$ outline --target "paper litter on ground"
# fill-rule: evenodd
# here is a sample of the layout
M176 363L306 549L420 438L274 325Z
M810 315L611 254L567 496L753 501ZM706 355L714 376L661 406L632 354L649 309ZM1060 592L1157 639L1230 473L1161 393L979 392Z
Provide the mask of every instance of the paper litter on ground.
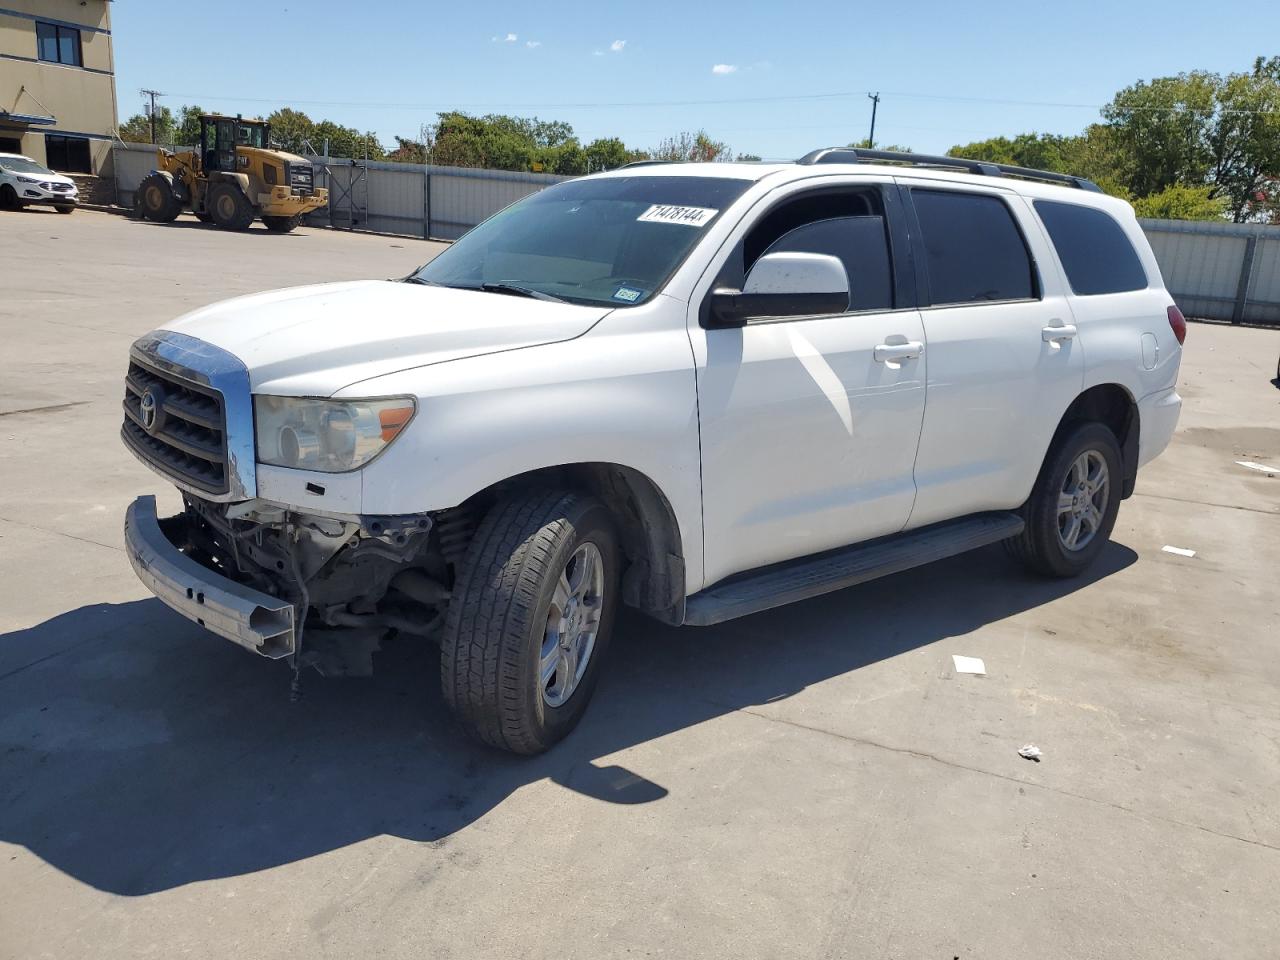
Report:
M957 655L953 655L954 670L958 673L962 673L982 675L986 675L985 664L981 658L972 657Z
M1018 750L1019 755L1026 759L1032 760L1038 763L1043 755L1041 749L1037 746L1033 744L1026 744Z
M1182 548L1170 545L1166 545L1161 549L1165 552L1189 558L1196 556L1196 551L1191 549Z
M1272 466L1251 461L1234 461L1239 465L1269 474L1280 474L1280 469Z

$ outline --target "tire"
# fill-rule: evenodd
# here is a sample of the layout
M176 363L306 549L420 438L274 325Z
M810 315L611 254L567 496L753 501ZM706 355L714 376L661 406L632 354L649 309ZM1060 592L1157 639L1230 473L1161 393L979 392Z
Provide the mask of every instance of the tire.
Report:
M213 218L211 214L207 212L196 212L195 215L198 220L203 223L213 223Z
M496 505L482 521L458 569L442 637L441 677L444 699L467 733L492 746L524 755L543 752L567 735L580 720L593 693L610 639L619 591L619 553L613 521L606 507L594 498L561 491L537 491L516 495ZM559 582L563 573L572 598L578 592L587 603L565 603ZM543 682L542 663L554 669ZM567 616L571 626L553 633L552 622L562 629ZM572 636L568 647L556 639ZM596 627L593 639L587 634L593 622ZM577 670L568 658L576 655Z
M286 233L290 232L298 226L301 220L301 215L287 216L269 216L264 215L261 219L269 231L280 233Z
M1034 571L1051 577L1068 578L1084 573L1106 546L1116 521L1124 479L1121 450L1116 437L1108 427L1100 423L1082 423L1067 428L1046 459L1029 500L1022 509L1026 525L1022 534L1005 542L1010 553Z
M207 207L215 224L222 229L241 231L247 230L254 220L255 214L253 208L238 186L226 182L216 184L210 187Z
M58 214L68 215L74 212L76 208L74 205L55 205L55 208Z
M0 209L8 211L18 211L23 209L24 205L19 198L15 189L10 184L4 184L0 189Z
M145 219L158 223L172 222L178 215L181 209L181 204L174 192L172 183L168 178L158 173L152 173L142 180L137 189L137 195L141 213Z

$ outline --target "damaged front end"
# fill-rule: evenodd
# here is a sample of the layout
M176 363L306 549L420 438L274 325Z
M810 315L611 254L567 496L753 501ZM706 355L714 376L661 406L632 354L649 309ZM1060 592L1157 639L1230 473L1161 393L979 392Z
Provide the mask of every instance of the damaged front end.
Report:
M260 499L219 504L185 493L183 513L158 520L153 497L139 498L129 510L125 528L129 556L140 578L169 606L212 631L272 659L291 657L295 666L313 666L326 675L368 675L372 670L372 655L388 632L435 640L442 626L452 580L451 546L456 545L465 519L455 513L337 518L304 513Z

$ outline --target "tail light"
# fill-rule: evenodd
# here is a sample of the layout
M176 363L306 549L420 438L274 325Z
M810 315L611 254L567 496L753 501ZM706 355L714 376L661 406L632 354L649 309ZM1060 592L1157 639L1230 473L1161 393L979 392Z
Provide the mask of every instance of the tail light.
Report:
M1167 312L1169 324L1179 344L1182 345L1185 340L1187 332L1187 326L1185 318L1179 308L1175 305L1170 305Z

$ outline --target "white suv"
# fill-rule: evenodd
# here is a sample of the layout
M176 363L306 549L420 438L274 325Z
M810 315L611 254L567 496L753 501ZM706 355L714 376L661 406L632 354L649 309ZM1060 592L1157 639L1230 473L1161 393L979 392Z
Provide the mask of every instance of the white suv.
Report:
M30 158L19 154L0 153L0 209L18 210L27 205L52 205L60 213L69 214L74 211L78 202L78 190L74 180L64 175L53 172Z
M821 594L997 541L1047 576L1079 575L1102 551L1139 467L1164 450L1181 404L1175 386L1185 328L1130 207L1077 178L948 158L829 149L788 164L643 164L560 184L506 208L405 279L338 283L248 296L198 310L137 341L131 353L122 436L129 449L184 492L184 513L158 521L153 497L138 498L125 521L129 555L140 577L169 605L212 631L265 655L335 673L369 670L369 654L388 630L440 643L443 695L467 729L490 744L526 754L546 749L577 723L594 689L620 601L668 624L708 625Z

